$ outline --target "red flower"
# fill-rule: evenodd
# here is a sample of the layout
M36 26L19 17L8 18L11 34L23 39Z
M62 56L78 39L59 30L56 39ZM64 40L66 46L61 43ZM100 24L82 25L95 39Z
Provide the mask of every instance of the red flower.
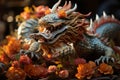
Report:
M84 64L86 63L86 60L82 58L78 58L74 60L75 65Z
M39 6L35 8L35 11L38 13L42 13L43 11L43 14L46 10L50 9L46 6Z
M12 66L12 67L19 68L20 66L19 62L17 61L13 61Z
M69 75L69 74L68 70L61 70L59 73L59 77L63 78L67 78Z
M1 56L0 54L0 62L3 62L4 64L8 64L10 60L7 56L7 54L6 56L4 52Z
M54 72L58 69L57 68L55 65L51 65L50 67L49 65L48 72L50 73Z
M42 66L38 65L28 64L30 65L25 65L24 70L29 76L33 78L38 78L36 79L40 78L43 78L47 76L48 72L46 68Z
M36 14L36 16L40 18L41 17L45 15L46 14L50 13L50 11L48 7L46 6L39 6L35 8Z
M19 61L21 64L30 64L32 62L30 58L26 55L21 55Z

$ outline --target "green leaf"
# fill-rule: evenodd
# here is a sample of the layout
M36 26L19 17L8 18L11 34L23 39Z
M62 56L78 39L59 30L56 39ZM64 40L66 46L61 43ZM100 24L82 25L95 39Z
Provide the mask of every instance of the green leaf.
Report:
M20 56L18 53L16 56L15 54L15 59L18 60L19 60Z

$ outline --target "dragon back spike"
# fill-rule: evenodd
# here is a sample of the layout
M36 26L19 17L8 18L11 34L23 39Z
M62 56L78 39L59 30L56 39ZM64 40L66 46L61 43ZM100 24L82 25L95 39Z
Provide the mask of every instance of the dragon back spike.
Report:
M106 17L107 17L107 15L105 11L103 11L103 16Z

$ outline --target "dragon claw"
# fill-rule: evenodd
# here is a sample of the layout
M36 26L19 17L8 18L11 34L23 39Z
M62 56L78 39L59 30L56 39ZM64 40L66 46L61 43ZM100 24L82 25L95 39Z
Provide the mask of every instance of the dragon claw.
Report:
M110 61L114 62L115 61L113 57L105 56L101 56L100 58L95 60L96 63L99 64L101 63L99 62L106 63L104 62L108 63Z
M112 56L111 61L114 62L115 62L115 60Z

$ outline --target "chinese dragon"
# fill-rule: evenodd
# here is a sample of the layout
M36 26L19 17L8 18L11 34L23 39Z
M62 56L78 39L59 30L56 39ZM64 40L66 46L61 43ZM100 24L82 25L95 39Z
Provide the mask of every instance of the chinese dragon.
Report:
M30 45L29 49L24 53L35 52L39 53L43 56L44 56L48 57L47 55L49 54L49 58L55 58L61 55L66 55L70 53L76 53L80 56L88 58L88 56L92 55L92 59L94 56L100 59L95 60L98 64L100 60L105 61L105 60L109 61L110 58L113 62L114 60L111 56L114 52L114 50L108 45L105 42L114 38L114 36L112 37L111 35L116 35L119 31L120 22L116 19L115 19L113 15L111 16L107 16L105 12L103 12L103 15L100 19L98 15L96 15L96 20L93 22L91 19L90 22L84 18L90 15L90 13L85 15L74 11L77 9L77 5L76 3L72 9L71 8L71 1L69 1L68 5L66 1L63 7L59 6L61 1L62 0L59 0L53 7L52 9L48 9L50 10L48 14L46 14L40 18L36 19L31 19L27 20L22 23L21 24L18 29L18 38L23 40L23 42L26 42L30 44Z
M120 79L119 78L120 74L120 61L120 44L119 40L120 40L119 34L120 30L120 21L115 18L114 15L108 15L104 12L103 11L103 16L99 17L100 16L96 15L96 19L94 21L91 19L87 19L87 18L91 13L86 14L82 14L78 12L74 11L78 8L76 3L73 7L70 0L68 3L67 0L63 6L59 6L61 2L61 0L60 0L51 8L44 6L41 5L37 7L33 6L31 7L33 8L26 7L24 8L24 12L17 16L18 23L17 36L11 35L13 36L7 36L5 41L1 47L0 45L0 79L6 78L3 80L8 80L6 79L13 80L48 80L78 80L76 79L83 80L113 80L116 78Z

